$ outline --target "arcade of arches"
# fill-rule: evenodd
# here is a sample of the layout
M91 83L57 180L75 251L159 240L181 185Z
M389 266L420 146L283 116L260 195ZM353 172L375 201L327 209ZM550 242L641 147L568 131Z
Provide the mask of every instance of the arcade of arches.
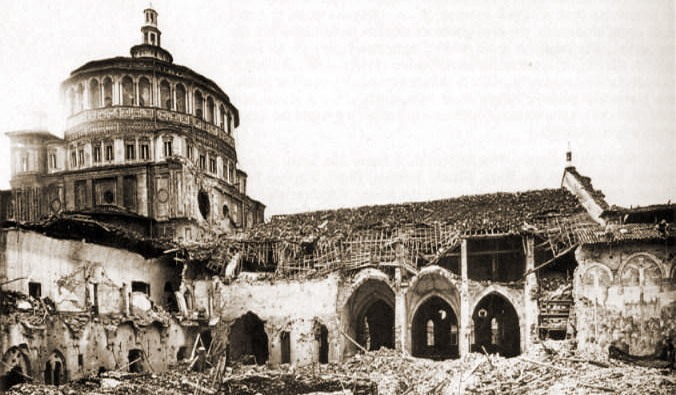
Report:
M461 307L459 285L443 269L420 274L410 285L406 294L405 306L408 325L405 336L409 338L408 349L413 356L438 360L461 357L462 328ZM351 340L345 342L344 353L348 357L360 349L352 340L367 350L376 350L382 347L394 348L398 336L395 311L396 301L395 293L386 281L375 278L370 278L355 288L343 308L343 331ZM496 353L506 357L519 355L521 348L520 320L516 309L506 297L497 292L492 292L473 301L474 311L469 310L469 302L465 315L466 351Z

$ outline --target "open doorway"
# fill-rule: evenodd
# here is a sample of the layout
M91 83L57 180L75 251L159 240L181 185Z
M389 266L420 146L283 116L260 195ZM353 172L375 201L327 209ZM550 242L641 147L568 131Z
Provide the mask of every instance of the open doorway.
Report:
M44 380L45 384L53 385L58 386L66 382L65 359L59 351L54 351L45 364L44 376Z
M132 373L141 373L145 371L144 364L144 358L143 351L139 349L131 349L128 353L128 361L129 365L128 370Z
M432 296L423 303L417 310L414 315L411 328L412 344L412 352L414 356L439 360L459 357L458 339L458 322L457 317L452 307L444 300L437 296Z
M474 327L474 341L471 352L483 352L482 347L489 353L497 353L505 357L512 357L520 354L520 330L517 312L509 301L504 297L496 293L491 293L484 297L477 305L472 316Z
M265 364L269 358L268 341L268 337L265 331L263 322L258 316L251 312L248 312L236 320L231 327L228 342L228 347L229 351L228 358L229 361L237 361L255 363L259 365Z

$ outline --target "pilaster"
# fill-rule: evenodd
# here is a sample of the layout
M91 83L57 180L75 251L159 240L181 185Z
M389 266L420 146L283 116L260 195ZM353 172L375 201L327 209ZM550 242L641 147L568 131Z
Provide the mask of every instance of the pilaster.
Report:
M470 321L471 317L469 296L468 277L468 260L467 239L463 239L461 242L461 261L460 270L461 274L460 295L459 340L459 353L461 357L468 354L470 350L470 335L471 328Z
M524 287L524 322L521 329L523 341L520 348L522 352L529 348L533 341L533 336L537 333L536 329L538 321L539 310L538 309L537 301L534 297L534 293L537 288L537 279L534 271L526 276ZM534 252L534 237L530 236L526 236L526 249L525 254L526 258L525 267L526 272L530 271L535 267Z

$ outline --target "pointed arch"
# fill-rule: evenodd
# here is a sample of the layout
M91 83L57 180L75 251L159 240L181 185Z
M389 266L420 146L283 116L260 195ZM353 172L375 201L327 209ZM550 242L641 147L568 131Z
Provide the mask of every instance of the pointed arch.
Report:
M412 355L417 357L441 360L459 357L458 334L459 323L458 312L451 304L447 296L437 291L433 291L420 300L412 310L409 321L411 348Z
M0 383L4 388L0 387L0 391L7 389L16 384L23 383L32 377L32 373L31 369L30 360L27 353L23 349L23 345L20 347L14 346L9 348L2 356L2 362L0 365Z
M660 261L655 255L645 252L639 252L628 256L620 265L618 269L618 278L622 286L630 285L659 285L664 277L665 270ZM639 275L642 270L644 275ZM638 283L643 280L642 284Z
M54 350L50 355L45 364L44 375L44 380L45 384L58 386L67 382L68 378L66 367L67 367L66 360L63 354L58 350Z
M492 290L477 300L472 310L473 340L471 347L472 352L481 352L485 349L488 353L497 353L505 357L511 357L519 355L521 351L521 330L519 318L515 305L506 294L497 290Z
M343 330L363 347L369 350L376 350L382 347L394 348L394 313L395 297L394 292L388 283L376 277L363 277L355 288L343 306L342 318L343 324ZM357 347L350 343L345 343L344 354L351 355L357 352Z

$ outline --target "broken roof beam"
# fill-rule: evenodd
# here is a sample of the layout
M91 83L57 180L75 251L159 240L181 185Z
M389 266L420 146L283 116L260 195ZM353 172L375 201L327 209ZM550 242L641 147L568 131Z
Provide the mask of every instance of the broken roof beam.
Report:
M523 274L523 278L524 278L530 274L535 272L539 270L552 263L561 257L565 255L579 246L579 244L574 244L562 252L558 254L552 258L539 265L534 267L535 268L530 269Z

